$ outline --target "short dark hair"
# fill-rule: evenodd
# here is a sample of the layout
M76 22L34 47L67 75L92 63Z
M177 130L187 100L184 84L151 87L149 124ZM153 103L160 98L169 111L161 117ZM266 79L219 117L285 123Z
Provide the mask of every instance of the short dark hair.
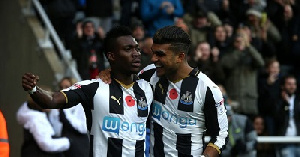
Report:
M117 26L113 28L106 34L106 36L104 40L104 52L107 57L107 53L113 51L116 45L115 46L116 42L116 39L122 36L125 36L132 35L132 33L130 29L128 27L124 26Z
M287 74L283 76L283 80L282 78L280 85L281 83L281 86L284 86L286 82L286 80L291 78L296 80L297 81L296 77L292 74Z
M171 44L170 50L171 50L177 53L179 52L183 52L187 54L189 50L189 48L191 44L191 40L189 35L181 28L177 26L167 26L158 30L155 34L153 38L153 43L156 44Z

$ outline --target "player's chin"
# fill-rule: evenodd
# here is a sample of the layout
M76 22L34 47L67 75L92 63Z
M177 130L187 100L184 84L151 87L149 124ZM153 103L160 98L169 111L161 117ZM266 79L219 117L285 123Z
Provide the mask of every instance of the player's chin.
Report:
M130 70L132 74L136 74L140 71L140 67L134 67L130 69Z
M160 77L165 75L165 72L163 68L156 68L156 74L159 78Z

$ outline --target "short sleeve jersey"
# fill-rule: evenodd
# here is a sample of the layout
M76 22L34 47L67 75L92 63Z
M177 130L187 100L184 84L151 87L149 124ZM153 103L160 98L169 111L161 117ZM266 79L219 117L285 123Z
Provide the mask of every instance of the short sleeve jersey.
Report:
M97 157L103 156L112 157L119 157L130 156L143 157L144 155L145 147L144 142L146 134L146 123L153 97L153 93L150 84L144 80L137 80L131 87L125 88L114 79L111 84L106 84L99 79L92 80L88 80L77 83L62 92L66 95L68 106L73 106L79 103L83 105L87 119L87 125L90 132L90 145L92 156Z
M150 139L151 143L150 148L150 152L151 156L159 157L170 156L200 156L203 152L204 138L204 134L211 137L210 143L214 144L221 150L224 148L227 135L228 125L225 106L224 106L222 94L218 86L214 83L204 74L195 69L190 72L189 76L179 81L174 83L163 77L160 78L156 76L155 70L150 67L146 67L140 74L139 77L149 81L154 90L154 98L151 110L152 117Z

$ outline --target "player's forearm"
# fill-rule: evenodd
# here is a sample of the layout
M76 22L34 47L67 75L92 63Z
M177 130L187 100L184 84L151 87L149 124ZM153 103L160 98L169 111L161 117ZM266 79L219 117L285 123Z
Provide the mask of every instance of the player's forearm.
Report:
M66 99L64 95L60 92L56 92L52 93L53 92L46 91L38 87L37 86L37 90L31 94L32 99L41 107L45 109L62 108L66 105Z
M214 148L210 146L207 146L203 153L204 156L207 157L218 157L219 155L218 151Z

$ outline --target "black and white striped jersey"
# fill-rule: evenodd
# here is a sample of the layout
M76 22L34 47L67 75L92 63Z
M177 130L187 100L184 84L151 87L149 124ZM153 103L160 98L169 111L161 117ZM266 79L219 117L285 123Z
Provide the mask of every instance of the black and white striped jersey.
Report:
M149 66L140 72L139 77L149 81L154 90L154 98L151 110L152 119L151 124L151 134L150 138L151 142L150 149L150 155L155 157L174 156L199 156L202 154L204 146L204 134L212 137L211 138L210 143L214 144L221 150L224 148L226 139L228 134L228 122L226 114L226 110L223 101L223 97L221 92L217 85L210 80L206 75L194 69L189 76L175 83L172 82L163 77L160 78L156 76L155 70Z
M146 123L153 97L153 93L150 84L144 80L137 80L132 86L126 87L126 88L113 79L111 84L106 84L99 79L95 79L93 80L88 80L77 83L62 92L66 94L68 106L73 106L79 103L83 105L87 119L87 125L90 132L90 156L99 157L107 156L108 157L144 157L145 145L144 143L146 134Z

